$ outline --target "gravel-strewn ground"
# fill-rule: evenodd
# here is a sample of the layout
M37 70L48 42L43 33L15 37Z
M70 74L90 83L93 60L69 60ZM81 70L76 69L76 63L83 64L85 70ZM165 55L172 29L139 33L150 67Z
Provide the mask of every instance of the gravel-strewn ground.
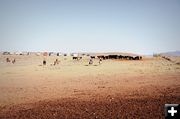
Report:
M43 57L33 56L10 56L11 60L16 57L17 62L14 64L4 62L7 56L0 57L0 119L75 119L96 119L94 118L103 119L118 119L116 118L125 119L127 118L132 119L164 119L164 104L169 103L180 103L180 66L174 63L161 58L148 58L137 61L103 60L103 64L98 65L98 59L94 60L95 65L87 66L88 60L85 58L80 61L73 61L71 56L66 60L62 57L47 57L48 64L45 66L39 66L42 62ZM61 63L56 66L51 66L51 63L57 58L61 59Z
M163 91L162 91L161 95L157 96L153 95L149 96L136 96L137 93L134 93L134 95L126 97L127 96L121 96L117 95L115 96L109 95L103 96L97 95L92 97L88 99L70 98L66 98L54 100L50 100L40 101L35 103L21 104L12 106L8 106L0 107L0 119L86 119L96 119L94 118L101 119L118 119L116 118L123 119L121 118L126 119L126 118L131 119L139 118L146 119L151 119L149 118L158 119L163 119L164 117L164 104L169 103L175 103L179 104L180 102L180 95L176 93L180 90L180 89L175 87L172 91L172 89L169 88Z

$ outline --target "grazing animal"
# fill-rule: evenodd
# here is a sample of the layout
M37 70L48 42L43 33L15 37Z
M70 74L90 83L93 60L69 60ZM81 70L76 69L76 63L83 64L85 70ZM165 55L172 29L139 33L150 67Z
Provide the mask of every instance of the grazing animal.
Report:
M6 58L6 62L11 62L9 58Z
M89 64L93 64L93 62L92 57L89 61Z
M78 57L74 56L73 59L74 60L78 60L82 59L82 57Z
M122 59L128 60L129 58L129 56L124 56L124 58Z
M102 58L99 58L99 64L102 64Z
M95 56L90 56L91 59L95 59Z
M133 60L134 58L135 57L129 56L127 56L127 60Z
M15 58L14 60L12 60L13 65L16 61Z
M109 57L108 55L109 59L118 59L118 55L109 55Z
M124 56L120 55L119 54L118 59L123 59L123 57Z
M105 59L105 56L103 55L98 56L96 57L100 59L101 57L101 59Z
M43 65L46 65L46 60L43 60Z
M171 61L171 59L167 57L163 56L162 58L167 59L165 60Z
M59 60L57 58L54 62L54 66L58 64L59 64Z
M105 56L105 59L109 59L109 56Z
M139 59L142 60L142 56L139 56Z
M73 60L78 59L78 57L73 57Z
M139 56L137 56L133 58L135 59L133 60L139 60Z

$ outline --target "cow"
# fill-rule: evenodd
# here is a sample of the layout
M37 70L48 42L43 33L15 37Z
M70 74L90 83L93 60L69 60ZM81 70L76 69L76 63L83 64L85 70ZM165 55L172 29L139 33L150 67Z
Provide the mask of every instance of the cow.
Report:
M91 59L95 59L95 56L90 56Z
M98 56L96 57L100 59L101 57L101 59L105 59L105 56L103 55Z
M9 58L6 58L6 62L11 62Z
M109 59L118 59L118 55L108 55Z
M165 60L171 61L171 59L167 57L163 56L162 58L167 59Z
M94 59L90 58L89 63L90 65L93 64L93 60Z
M129 56L123 56L123 60L124 58L125 60L129 59Z
M134 60L134 57L132 56L128 56L128 60Z
M109 56L105 56L105 59L109 59Z
M46 60L43 60L43 65L46 65Z
M123 59L123 57L124 56L120 55L119 54L118 59Z
M73 57L73 60L78 59L78 57Z
M142 58L142 56L138 56L134 57L134 60L141 60Z
M81 57L79 57L75 56L74 55L73 60L79 60L83 58Z
M14 58L12 61L13 65L16 61Z
M102 58L99 58L99 65L102 64Z

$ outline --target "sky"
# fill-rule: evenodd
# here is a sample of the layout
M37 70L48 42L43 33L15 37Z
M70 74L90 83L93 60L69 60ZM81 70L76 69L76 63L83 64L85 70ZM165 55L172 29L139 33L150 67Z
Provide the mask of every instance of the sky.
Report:
M142 54L149 54L163 52L180 50L180 0L0 0L0 51L43 51L66 52L128 52Z

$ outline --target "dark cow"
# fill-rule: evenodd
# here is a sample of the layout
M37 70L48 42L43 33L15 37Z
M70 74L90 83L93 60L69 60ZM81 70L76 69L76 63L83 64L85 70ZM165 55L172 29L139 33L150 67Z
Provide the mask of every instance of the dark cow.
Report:
M73 60L79 60L83 58L81 57L75 57L74 55Z
M78 57L73 57L73 60L78 59Z
M99 59L105 59L105 56L103 55L101 55L96 57Z
M89 63L89 65L92 65L93 64L93 60L94 59L90 58Z
M139 59L142 60L142 56L139 56Z
M167 59L165 60L171 61L171 59L167 57L163 56L162 58Z
M129 56L123 56L123 59L128 60L129 58Z
M118 59L123 59L123 57L124 56L120 55L119 54Z
M108 55L109 59L118 59L118 55Z
M90 56L91 59L95 59L95 56Z
M134 57L134 60L141 60L143 58L141 56L138 56Z
M109 56L105 56L105 59L109 59Z
M46 60L43 60L43 65L46 65Z
M6 62L11 62L9 58L6 58Z

